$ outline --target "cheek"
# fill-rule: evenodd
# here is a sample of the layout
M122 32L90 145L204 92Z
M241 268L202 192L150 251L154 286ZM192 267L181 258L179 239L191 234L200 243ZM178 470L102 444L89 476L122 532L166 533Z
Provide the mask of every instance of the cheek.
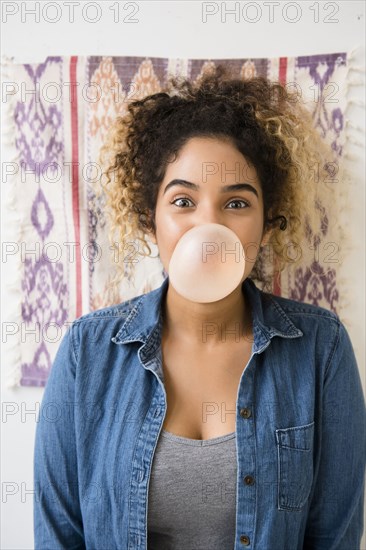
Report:
M181 227L178 227L177 224L168 219L160 219L156 229L157 246L159 251L160 259L165 263L169 263L169 262L177 243L184 233Z
M243 243L260 243L262 239L263 235L263 231L262 218L258 219L258 217L252 218L248 216L247 218L240 220L232 227L235 232L239 235Z
M246 263L250 264L251 268L255 262L260 251L262 236L262 232L261 228L253 228L247 232L242 240L243 247L245 255Z
M256 260L259 253L259 250L260 244L256 242L249 242L243 247L244 249L246 264L251 266L251 268L254 264Z
M176 244L183 234L192 227L192 224L185 220L183 216L173 216L167 209L161 208L156 210L156 233L158 241L164 248L171 248L174 250Z

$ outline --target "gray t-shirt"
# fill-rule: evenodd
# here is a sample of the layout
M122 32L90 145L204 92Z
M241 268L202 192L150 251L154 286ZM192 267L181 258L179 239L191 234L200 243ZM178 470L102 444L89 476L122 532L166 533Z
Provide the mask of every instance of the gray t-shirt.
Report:
M153 459L148 498L148 550L233 550L235 542L236 510L236 479L237 469L236 446L236 432L207 440L196 440L175 435L162 429Z

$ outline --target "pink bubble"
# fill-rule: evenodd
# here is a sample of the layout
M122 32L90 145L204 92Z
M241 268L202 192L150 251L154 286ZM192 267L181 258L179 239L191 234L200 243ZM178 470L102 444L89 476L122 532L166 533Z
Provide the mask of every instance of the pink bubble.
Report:
M243 277L245 268L245 254L239 238L232 230L220 224L210 223L196 226L184 233L176 245L170 261L168 269L169 279L174 289L181 295L191 301L203 303L212 302L222 299L232 292L240 283Z

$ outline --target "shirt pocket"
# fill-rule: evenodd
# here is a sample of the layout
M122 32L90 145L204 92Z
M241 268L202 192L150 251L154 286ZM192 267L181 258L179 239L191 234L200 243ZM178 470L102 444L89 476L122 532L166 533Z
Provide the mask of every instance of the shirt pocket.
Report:
M276 429L277 454L278 466L278 510L284 510L298 511L303 508L310 494L313 480L313 455L314 421L308 424L282 429Z

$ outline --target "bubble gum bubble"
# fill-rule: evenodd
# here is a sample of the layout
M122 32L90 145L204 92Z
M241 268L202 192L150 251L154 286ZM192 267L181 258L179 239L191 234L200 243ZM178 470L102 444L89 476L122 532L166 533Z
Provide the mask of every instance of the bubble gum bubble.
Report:
M169 280L175 290L186 299L196 302L205 303L220 300L232 292L241 282L245 268L245 254L239 238L232 230L220 224L211 223L196 226L182 235L175 248L168 267Z

